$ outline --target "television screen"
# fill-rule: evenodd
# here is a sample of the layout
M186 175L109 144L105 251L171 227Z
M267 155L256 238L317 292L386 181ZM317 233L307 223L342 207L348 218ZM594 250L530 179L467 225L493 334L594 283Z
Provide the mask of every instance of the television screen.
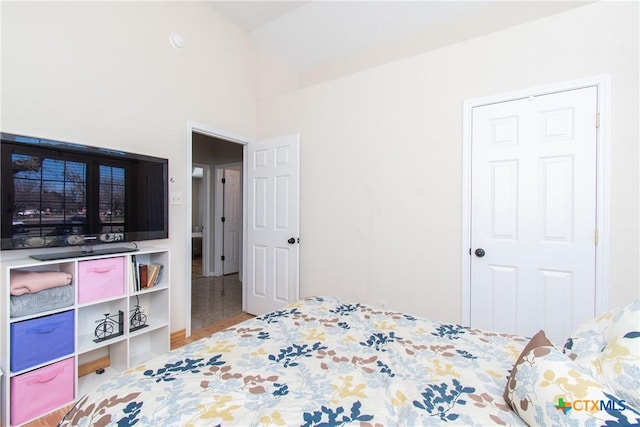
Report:
M168 238L168 160L155 157L38 138L2 133L0 147L1 207L1 250L70 246Z

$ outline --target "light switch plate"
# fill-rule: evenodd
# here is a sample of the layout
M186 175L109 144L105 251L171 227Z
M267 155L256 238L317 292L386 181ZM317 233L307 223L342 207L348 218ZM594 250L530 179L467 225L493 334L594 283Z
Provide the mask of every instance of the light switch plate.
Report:
M183 201L182 192L171 192L170 197L170 204L173 205L182 205L183 203Z

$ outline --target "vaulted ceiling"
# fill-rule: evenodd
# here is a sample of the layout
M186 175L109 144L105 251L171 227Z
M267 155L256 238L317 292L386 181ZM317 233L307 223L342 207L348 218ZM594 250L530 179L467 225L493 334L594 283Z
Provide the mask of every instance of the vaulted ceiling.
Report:
M495 31L589 3L568 1L357 1L241 1L208 1L209 5L244 29L251 35L262 54L275 58L295 70L300 71L316 67L328 61L344 58L381 45L397 42L421 34L426 38L438 39L428 44L434 48L446 43Z

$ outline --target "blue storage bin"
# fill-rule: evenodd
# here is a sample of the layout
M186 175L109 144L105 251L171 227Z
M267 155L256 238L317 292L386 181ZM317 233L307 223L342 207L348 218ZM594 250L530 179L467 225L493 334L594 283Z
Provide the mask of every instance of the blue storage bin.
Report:
M65 312L18 322L12 323L10 327L10 338L11 350L10 363L12 372L17 372L49 361L67 355L74 354L74 311Z

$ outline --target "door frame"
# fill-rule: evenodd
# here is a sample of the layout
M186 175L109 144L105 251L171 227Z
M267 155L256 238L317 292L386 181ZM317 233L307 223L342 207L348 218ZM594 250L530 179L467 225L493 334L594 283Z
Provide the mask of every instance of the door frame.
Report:
M609 306L609 209L610 161L611 85L611 74L603 74L585 78L529 88L480 98L465 100L463 108L462 193L462 225L461 264L462 268L461 299L461 323L469 326L471 314L471 257L470 253L471 243L471 190L472 118L473 108L510 101L593 86L597 87L597 110L599 114L599 126L597 130L596 166L597 170L596 189L596 227L598 231L598 243L596 247L595 266L595 314L597 315L608 310Z
M214 167L214 176L215 181L214 190L214 209L213 218L220 218L224 215L223 210L224 205L221 202L224 191L224 187L218 177L220 170L225 170L231 167L235 167L239 168L240 172L241 202L242 204L244 195L243 182L243 162L235 162L233 163L216 164ZM219 276L224 275L223 267L220 258L222 251L224 237L222 232L223 226L221 221L215 220L214 225L214 255L215 253L213 276ZM242 282L243 255L243 251L241 247L239 252L240 265L239 278ZM240 229L240 240L243 242L244 230ZM244 206L242 206L243 218L244 225Z
M192 226L191 209L192 185L191 181L193 154L192 151L192 133L197 133L231 142L240 144L245 146L255 140L252 138L219 129L203 124L194 121L188 120L186 128L186 163L185 172L186 194L185 209L186 213L185 224L185 242L186 248L184 261L185 263L185 281L186 285L185 298L185 329L187 337L191 336L191 297L192 293L191 282L191 261L192 253L191 244ZM244 179L242 183L243 193L243 237L242 241L243 249L243 255L246 244L246 201L244 201L246 184ZM244 296L246 292L244 281L243 283L243 311L246 304ZM243 164L247 161L244 158L245 147L243 147ZM243 264L242 269L247 267Z

